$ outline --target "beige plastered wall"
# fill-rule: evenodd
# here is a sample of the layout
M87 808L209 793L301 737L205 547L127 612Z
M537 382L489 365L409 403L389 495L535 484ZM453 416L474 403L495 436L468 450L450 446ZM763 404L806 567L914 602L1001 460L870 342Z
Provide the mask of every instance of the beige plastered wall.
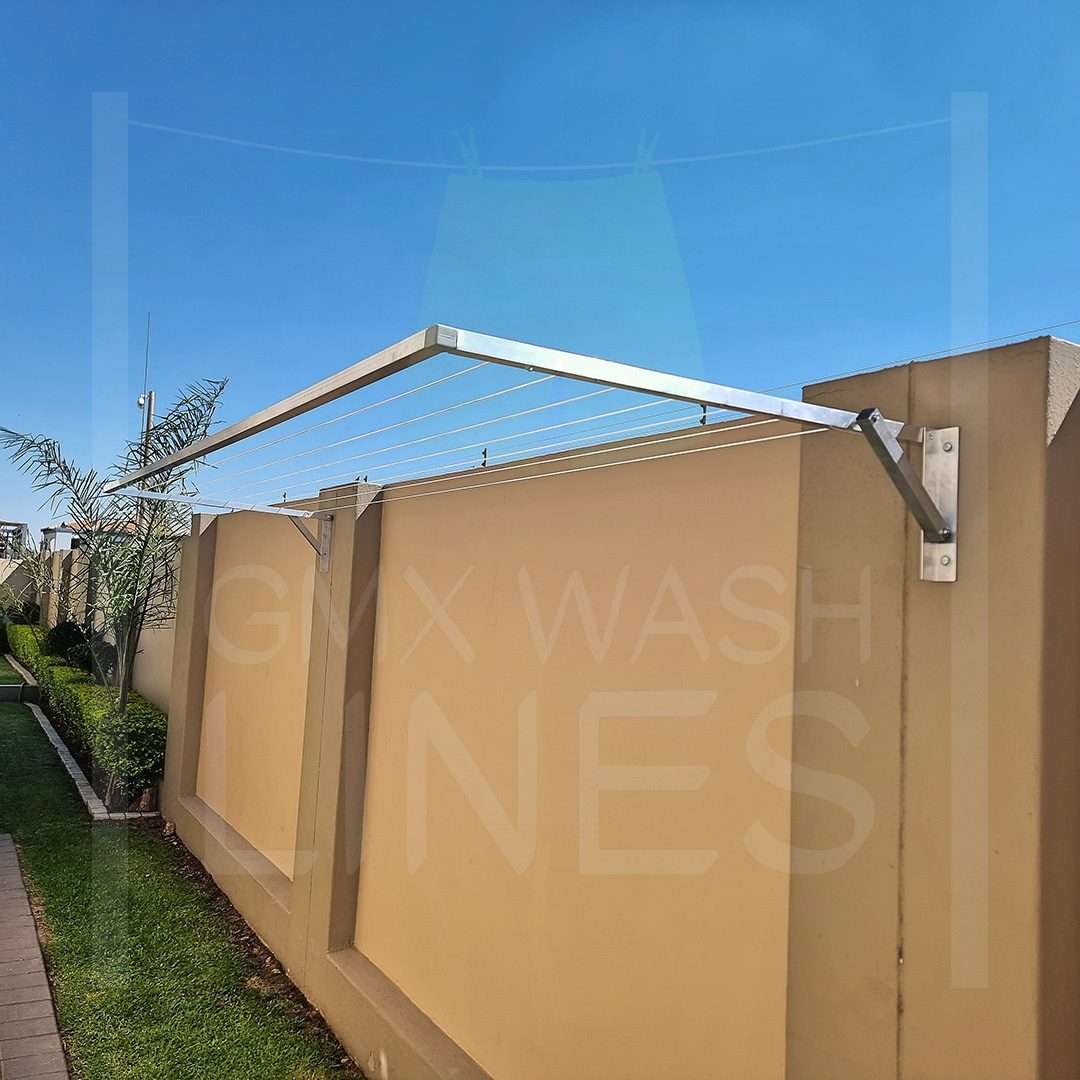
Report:
M135 662L133 673L133 686L143 696L165 712L169 713L174 649L176 636L175 616L162 624L144 627L140 640L140 649ZM178 590L181 567L181 551L178 546L173 563L174 589Z
M792 681L799 440L784 439L563 477L404 501L385 504L356 946L494 1077L633 1076L651 1061L670 1076L782 1077L788 899L786 864L771 865L788 840L787 699ZM644 450L649 453L774 436L791 429L768 424Z
M133 686L142 696L165 712L169 711L175 629L172 624L144 629L140 637L140 650L135 662L133 674Z
M553 479L412 499L429 488L397 488L358 517L337 507L330 571L315 575L309 638L313 662L270 691L278 672L225 663L205 643L223 626L256 651L276 625L250 616L283 611L258 583L219 593L221 574L244 562L277 566L287 543L310 573L315 556L288 521L241 533L242 514L197 522L184 554L164 805L180 832L372 1077L430 1080L571 1076L1032 1078L1080 1075L1076 831L1079 824L1080 572L1076 571L1079 358L1074 346L1043 340L809 387L806 397L855 410L871 405L918 425L961 427L958 582L919 581L919 534L860 435L830 432ZM243 689L238 738L249 741L272 696L279 721L293 684L288 760L251 748L248 763L275 776L300 759L297 797L279 785L294 813L295 866L268 860L289 838L259 833L252 812L288 821L247 772L204 772L216 736L205 730L215 694ZM745 438L729 428L705 439Z
M196 795L286 876L292 878L295 857L297 813L305 708L313 572L311 549L288 520L276 516L239 513L218 519L210 613Z

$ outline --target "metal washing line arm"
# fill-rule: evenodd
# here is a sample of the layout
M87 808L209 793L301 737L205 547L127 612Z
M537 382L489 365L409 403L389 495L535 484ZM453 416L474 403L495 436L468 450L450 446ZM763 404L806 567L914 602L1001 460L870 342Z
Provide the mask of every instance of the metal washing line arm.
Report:
M257 434L442 353L446 353L691 403L863 434L923 532L923 574L937 580L955 580L955 474L958 449L957 433L943 434L934 443L934 449L947 443L952 457L928 479L927 461L932 437L921 428L883 417L876 407L855 412L760 393L604 359L511 340L439 324L416 333L175 453L124 474L105 488L112 492ZM903 442L924 444L924 465L921 479L905 452Z

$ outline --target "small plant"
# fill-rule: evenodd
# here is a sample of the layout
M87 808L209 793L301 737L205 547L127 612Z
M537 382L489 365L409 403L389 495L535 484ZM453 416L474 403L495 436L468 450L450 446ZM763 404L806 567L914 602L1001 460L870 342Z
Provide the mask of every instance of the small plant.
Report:
M116 657L116 648L103 635L97 634L88 640L84 639L69 647L63 654L68 664L81 669L93 675L96 680L104 684L110 684L115 671Z
M166 746L167 720L163 712L134 695L129 699L126 711L121 713L114 706L96 717L93 726L93 754L96 765L109 775L109 800L116 794L130 800L155 784L161 775Z
M68 651L74 647L86 644L86 636L83 628L74 622L67 621L58 623L47 632L44 645L46 652L58 656L67 656Z
M115 677L118 658L117 648L103 634L97 633L90 639L91 663L89 669L101 683L112 685Z
M64 655L67 661L71 666L80 668L88 673L92 671L93 661L93 650L88 642L84 641L76 644L67 649Z

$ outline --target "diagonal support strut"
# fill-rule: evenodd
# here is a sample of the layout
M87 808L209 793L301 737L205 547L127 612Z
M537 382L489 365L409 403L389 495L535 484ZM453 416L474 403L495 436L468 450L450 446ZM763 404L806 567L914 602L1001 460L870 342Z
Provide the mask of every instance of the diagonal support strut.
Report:
M317 535L313 536L306 526L305 521L311 519L305 519L292 516L288 518L316 553L319 559L319 572L326 572L329 568L333 526L333 517L329 514L311 515L317 522Z
M938 506L927 491L900 443L887 427L878 407L863 409L858 415L859 427L922 530L927 541L934 543L949 543L955 535Z

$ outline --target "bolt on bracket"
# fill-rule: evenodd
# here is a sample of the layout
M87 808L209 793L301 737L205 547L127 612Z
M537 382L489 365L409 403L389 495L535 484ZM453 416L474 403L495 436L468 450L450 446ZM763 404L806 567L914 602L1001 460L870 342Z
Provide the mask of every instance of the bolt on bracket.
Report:
M333 525L333 514L322 512L311 516L317 521L317 533L314 537L304 523L304 519L293 517L288 518L312 548L318 557L319 563L319 571L324 573L329 570L331 550Z
M921 580L951 582L956 580L957 547L956 543L958 488L959 428L924 429L922 442L923 452L921 479L897 438L885 424L878 408L868 408L858 414L859 427L921 529Z

